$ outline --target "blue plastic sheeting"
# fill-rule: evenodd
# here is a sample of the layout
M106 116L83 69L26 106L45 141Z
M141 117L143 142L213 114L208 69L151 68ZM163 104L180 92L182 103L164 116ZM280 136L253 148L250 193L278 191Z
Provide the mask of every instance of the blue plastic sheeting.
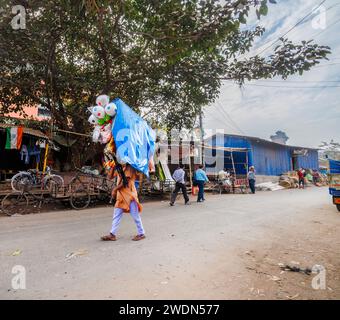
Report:
M333 160L329 160L330 172L332 174L340 174L340 161Z
M153 156L155 148L155 142L156 134L149 126L145 120L144 120L119 98L113 100L117 107L117 111L112 130L112 134L115 142L117 160L123 164L127 163L137 170L143 173L148 177L149 173L148 165L149 161Z

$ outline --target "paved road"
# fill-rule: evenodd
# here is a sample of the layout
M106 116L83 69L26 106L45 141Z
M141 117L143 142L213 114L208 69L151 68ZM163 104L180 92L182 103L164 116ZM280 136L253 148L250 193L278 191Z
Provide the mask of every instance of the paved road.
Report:
M82 211L64 211L14 217L0 217L0 299L43 298L117 299L140 298L150 299L197 298L255 298L263 296L267 298L277 298L278 288L269 288L267 293L260 294L264 289L254 289L261 272L251 273L249 265L254 262L269 258L267 252L275 252L276 242L281 250L297 249L293 238L301 229L309 232L299 237L309 244L319 239L321 233L325 234L328 242L317 242L325 264L329 263L334 273L340 265L338 257L332 258L332 246L339 248L339 233L334 230L340 226L340 216L332 204L325 188L310 188L306 190L287 190L272 192L260 192L255 195L210 195L205 203L194 203L190 206L184 206L182 198L173 208L166 202L146 203L142 215L147 235L145 240L136 243L130 240L135 233L135 228L130 216L126 215L121 224L118 242L100 242L99 237L108 232L111 222L112 208L94 208ZM26 271L26 290L14 290L11 285L12 269L16 265L23 265ZM339 298L336 284L339 279L335 276L332 280L332 286L325 298ZM280 260L279 250L272 256Z

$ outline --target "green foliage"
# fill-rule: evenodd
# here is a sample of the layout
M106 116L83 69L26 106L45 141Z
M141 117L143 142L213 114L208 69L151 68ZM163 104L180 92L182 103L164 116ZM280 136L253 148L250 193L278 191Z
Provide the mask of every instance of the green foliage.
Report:
M83 132L88 129L86 107L93 104L97 95L103 93L122 98L155 125L165 128L192 127L202 107L213 101L218 96L222 78L232 79L241 84L247 80L280 76L284 78L291 74L307 71L330 54L329 48L306 42L296 45L284 39L268 58L256 56L244 60L240 55L249 51L255 39L263 34L264 29L258 26L253 30L245 30L243 26L251 9L255 9L259 18L268 12L268 1L242 0L226 1L224 5L220 0L194 0L190 1L172 0L75 0L71 1L33 0L25 3L27 7L27 27L23 30L13 30L9 23L12 17L9 3L5 8L0 25L0 102L3 112L19 110L22 105L40 103L50 108L57 127Z

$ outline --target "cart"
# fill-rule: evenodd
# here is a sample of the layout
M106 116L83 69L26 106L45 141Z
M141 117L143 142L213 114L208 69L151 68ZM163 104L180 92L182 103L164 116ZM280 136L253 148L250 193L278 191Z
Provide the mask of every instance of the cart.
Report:
M329 174L329 192L331 196L332 194L333 203L337 208L339 212L340 210L340 161L330 160L329 161L329 169L330 167Z
M31 212L40 211L43 205L56 202L69 203L73 209L79 210L87 208L92 201L107 201L112 204L113 200L111 194L115 183L105 177L90 174L86 174L79 170L66 186L62 186L55 184L51 184L48 190L43 189L40 187L25 186L21 191L13 191L4 196L1 202L1 211L5 214L9 216L16 214L26 214Z

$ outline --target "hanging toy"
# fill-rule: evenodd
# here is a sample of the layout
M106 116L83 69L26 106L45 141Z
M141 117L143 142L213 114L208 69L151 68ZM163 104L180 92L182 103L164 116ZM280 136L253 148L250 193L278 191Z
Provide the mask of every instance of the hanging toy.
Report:
M105 144L106 144L110 141L112 137L112 132L111 134L112 127L111 123L110 123L102 127L101 128L101 134L100 143Z
M97 125L98 123L98 118L96 117L92 114L88 119L88 122L93 125Z
M93 115L99 119L103 119L105 116L105 111L103 107L98 105L94 107L93 106L92 113Z
M98 96L96 100L96 104L99 106L104 107L108 104L109 104L109 97L106 95L102 95Z
M106 114L107 114L112 117L114 117L117 111L117 106L112 102L110 103L105 106L105 110Z
M101 128L100 126L96 126L93 132L92 139L93 142L96 143L100 141L101 132Z
M105 114L104 118L100 119L98 119L98 124L100 125L104 125L110 122L111 118L108 114Z

